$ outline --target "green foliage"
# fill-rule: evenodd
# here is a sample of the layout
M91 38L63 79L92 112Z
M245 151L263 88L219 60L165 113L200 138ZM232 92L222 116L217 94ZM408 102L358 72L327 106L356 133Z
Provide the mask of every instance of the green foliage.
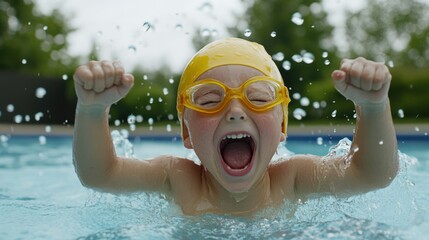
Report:
M176 94L178 83L180 76L168 74L170 72L166 67L163 70L151 73L138 71L134 71L135 83L127 97L118 102L116 105L111 108L111 120L119 120L124 124L130 114L136 116L140 115L143 117L143 121L147 122L151 117L155 122L177 120L176 111Z
M327 21L327 14L323 9L320 1L311 1L307 0L295 1L269 0L256 0L254 1L244 1L244 4L248 5L245 15L238 26L229 30L236 36L255 41L263 45L276 62L284 79L286 85L290 90L290 95L297 94L303 97L307 96L314 88L311 86L327 79L333 69L333 66L337 66L339 61L334 53L336 48L331 41L333 28ZM302 107L299 101L292 99L290 105L291 113L293 109ZM321 114L317 111L308 111L307 117L318 118ZM247 35L251 32L250 36Z
M68 25L68 21L58 10L54 10L50 15L44 15L37 11L34 1L21 1L4 0L0 2L0 57L0 70L5 70L22 72L32 74L39 74L45 76L60 76L71 73L69 65L76 65L76 59L67 53L68 44L66 40L69 33L73 31Z
M414 65L420 67L428 66L429 52L426 47L429 43L429 14L429 4L416 0L403 1L399 0L372 0L366 2L367 6L363 9L355 13L347 13L348 17L346 26L346 40L349 46L349 55L356 56L361 56L378 61L391 61L398 65Z

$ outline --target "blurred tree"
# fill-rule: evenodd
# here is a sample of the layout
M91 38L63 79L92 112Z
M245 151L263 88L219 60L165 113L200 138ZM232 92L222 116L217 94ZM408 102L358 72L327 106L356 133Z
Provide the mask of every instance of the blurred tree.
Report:
M25 116L25 122L34 123L67 124L73 122L75 101L66 101L64 94L67 82L70 82L74 68L77 64L77 58L69 55L67 37L73 30L69 25L68 19L57 10L53 10L49 15L43 14L38 10L34 1L28 0L15 1L11 0L0 0L0 80L3 87L0 91L0 111L5 109L6 105L15 107L13 111L3 111L0 121L20 123L20 117Z
M272 55L280 70L286 85L290 90L291 97L294 96L290 105L292 114L294 109L300 110L294 115L299 119L309 117L319 117L321 109L324 105L320 108L314 108L307 96L313 89L312 85L317 82L329 80L329 75L332 70L332 66L337 66L338 60L334 54L335 50L332 40L332 34L333 28L327 21L327 14L324 10L321 1L308 0L294 1L272 0L247 0L243 1L247 8L243 17L238 17L239 21L237 25L230 29L231 33L236 36L260 43L264 46L268 53Z
M348 17L346 25L346 42L348 46L348 53L357 56L363 56L378 61L387 62L391 65L413 65L419 67L427 66L429 58L429 50L427 47L429 44L429 4L418 0L400 1L402 0L366 0L366 8L354 13L350 12L346 13Z
M61 14L58 10L53 10L51 14L47 15L40 13L36 7L34 2L29 0L22 1L6 0L0 1L0 57L0 70L7 70L26 73L36 73L45 76L61 76L70 72L70 66L75 66L77 62L75 58L70 56L67 51L68 46L67 39L67 35L74 30L68 24L66 17Z
M360 56L377 61L384 62L390 67L393 78L389 94L394 115L397 119L417 121L429 118L429 110L426 106L429 101L429 86L428 82L429 70L429 3L416 0L405 1L397 0L377 0L371 1L367 0L365 7L355 12L346 12L347 19L344 38L346 47L338 54L350 58ZM345 109L345 101L338 101L338 93L333 89L325 84L317 83L311 97L316 97L324 94L329 101L335 101L335 109ZM346 113L336 115L353 115L350 111Z

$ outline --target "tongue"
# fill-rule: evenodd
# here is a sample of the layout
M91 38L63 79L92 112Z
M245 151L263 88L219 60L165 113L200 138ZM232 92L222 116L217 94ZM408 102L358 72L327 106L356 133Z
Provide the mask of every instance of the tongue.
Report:
M245 142L233 142L226 144L227 145L223 148L222 155L225 162L228 165L233 169L241 169L245 167L250 162L252 155L251 151L252 152L251 148L249 144Z

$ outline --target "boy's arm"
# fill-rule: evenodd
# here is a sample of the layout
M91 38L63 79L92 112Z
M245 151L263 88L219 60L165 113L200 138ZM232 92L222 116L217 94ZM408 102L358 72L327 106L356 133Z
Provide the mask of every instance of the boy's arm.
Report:
M329 159L314 156L298 157L292 160L291 165L296 169L295 189L297 196L303 196L315 193L342 195L348 195L365 192L389 185L397 173L399 164L397 152L397 145L396 136L391 115L388 93L391 79L391 75L384 64L372 62L361 57L354 60L343 60L340 70L334 71L332 75L335 87L341 94L355 103L357 117L353 141L350 151L346 156Z
M168 174L175 174L167 171L175 164L188 164L171 157L161 156L149 161L144 161L120 158L116 156L110 133L108 122L109 109L112 104L118 101L127 94L133 85L134 79L132 75L126 74L122 65L118 62L111 62L105 61L99 62L93 61L85 65L78 67L74 75L75 87L78 98L76 112L73 145L73 159L76 171L83 185L100 190L112 192L127 192L139 190L169 190Z

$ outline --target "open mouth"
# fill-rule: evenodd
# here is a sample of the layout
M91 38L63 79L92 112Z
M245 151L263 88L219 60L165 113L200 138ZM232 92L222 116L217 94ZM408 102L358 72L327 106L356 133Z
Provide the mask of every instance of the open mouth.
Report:
M227 173L233 176L242 176L247 174L251 170L253 163L253 159L255 147L255 144L252 138L247 134L243 134L230 134L225 136L222 140L220 144L220 152L222 159L222 164L224 168Z

